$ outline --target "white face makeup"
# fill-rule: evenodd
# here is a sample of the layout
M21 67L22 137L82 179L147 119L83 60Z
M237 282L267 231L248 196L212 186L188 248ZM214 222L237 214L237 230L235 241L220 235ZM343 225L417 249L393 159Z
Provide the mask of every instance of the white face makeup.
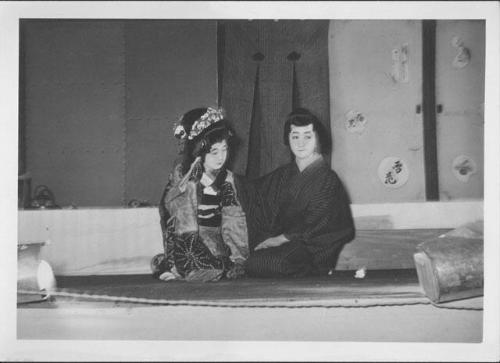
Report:
M224 141L213 144L211 148L209 153L207 153L205 157L204 166L205 170L209 172L213 171L218 170L223 166L226 160L227 156L227 151L228 147L227 143L224 139Z
M305 126L299 126L291 125L291 131L289 135L289 143L292 151L295 156L298 160L310 158L315 152L317 144L316 135L313 129L313 125L311 124Z

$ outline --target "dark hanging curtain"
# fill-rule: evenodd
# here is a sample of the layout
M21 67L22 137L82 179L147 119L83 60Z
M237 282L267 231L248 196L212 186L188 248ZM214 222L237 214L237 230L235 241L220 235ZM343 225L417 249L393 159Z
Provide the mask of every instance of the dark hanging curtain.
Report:
M262 119L261 111L259 87L259 74L260 68L258 64L257 66L254 87L253 103L252 110L252 116L250 122L250 128L248 140L248 152L246 172L246 177L255 178L259 176L260 172L261 139L262 137L261 133L262 127L261 123ZM253 58L255 60L259 62L262 61L263 57L262 53L256 53Z
M263 175L290 161L290 152L283 142L283 126L286 115L296 107L305 107L315 113L325 125L326 129L330 131L329 104L328 42L328 21L320 20L286 20L274 21L270 20L248 21L220 21L218 39L225 43L219 46L219 60L223 65L219 79L220 103L226 110L240 140L239 146L233 157L232 168L236 173L253 177Z

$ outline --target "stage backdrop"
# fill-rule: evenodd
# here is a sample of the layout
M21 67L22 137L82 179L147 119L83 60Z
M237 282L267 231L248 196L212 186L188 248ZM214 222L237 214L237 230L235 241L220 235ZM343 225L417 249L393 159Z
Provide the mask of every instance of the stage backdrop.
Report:
M173 135L173 122L184 112L194 107L217 104L216 37L216 21L187 21L173 20L163 21L47 20L26 20L21 22L20 153L20 172L28 171L32 176L32 186L47 185L54 193L58 204L62 206L74 205L80 207L125 206L132 198L157 203L177 153L177 143Z
M261 175L289 160L289 152L282 142L282 127L286 114L298 106L310 108L331 130L333 138L332 166L346 185L353 203L378 203L426 201L422 107L422 20L317 20L313 21L269 20L39 20L21 20L20 85L20 173L31 172L33 188L44 183L52 190L59 205L82 207L123 207L133 198L156 205L177 152L177 143L172 134L172 123L186 110L203 105L220 104L226 108L241 141L233 161L234 171L251 176ZM437 20L436 25L436 51L437 155L440 200L483 199L484 21L464 20Z

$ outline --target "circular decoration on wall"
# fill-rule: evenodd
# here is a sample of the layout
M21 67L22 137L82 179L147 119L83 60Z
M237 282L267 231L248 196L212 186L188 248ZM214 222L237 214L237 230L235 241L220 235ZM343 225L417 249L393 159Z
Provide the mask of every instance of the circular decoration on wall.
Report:
M346 118L345 126L348 132L354 133L358 133L360 134L364 132L366 125L366 121L367 123L366 117L360 112L353 110L348 111L345 116Z
M452 165L452 171L455 177L460 181L464 183L468 182L471 175L475 174L477 171L477 166L474 160L467 156L463 155L459 155L453 160Z
M409 177L409 169L407 163L403 159L396 157L387 157L380 162L378 169L378 176L383 185L389 188L400 188L408 181Z

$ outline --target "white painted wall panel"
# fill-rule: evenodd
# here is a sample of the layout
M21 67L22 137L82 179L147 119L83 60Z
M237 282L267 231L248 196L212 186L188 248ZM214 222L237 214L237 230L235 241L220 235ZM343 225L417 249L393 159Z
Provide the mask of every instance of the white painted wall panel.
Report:
M157 208L144 208L122 209L111 209L39 210L22 210L18 212L18 242L48 241L47 245L41 248L41 258L47 260L53 268L56 275L130 274L143 273L150 273L149 262L154 255L163 251L159 214ZM424 229L455 228L466 223L483 219L483 202L442 202L438 203L401 203L389 204L351 205L357 229L363 229L366 224L366 218L382 218L384 222L378 226L372 224L368 229ZM345 249L338 262L339 269L352 269L357 263L354 251L361 247L355 241ZM411 258L384 266L373 264L378 268L409 268L413 266ZM402 249L407 251L413 246L402 243Z
M422 115L416 113L416 105L421 103L422 69L421 71L422 57L421 22L416 20L332 20L330 24L329 47L330 79L330 97L333 147L332 166L346 185L353 203L409 202L425 200ZM409 166L410 175L407 183L398 189L387 188L379 179L377 173L378 166L384 158L391 156L403 158ZM405 45L408 52L406 79L396 80L391 76L393 69L393 50L401 50ZM364 133L349 133L345 126L347 113L351 110L361 112L366 120Z
M149 273L149 263L153 255L163 251L159 214L157 208L143 208L139 209L92 209L70 210L19 211L18 230L18 241L22 242L31 241L48 241L47 245L42 248L41 257L50 263L56 275L126 274L143 273Z
M440 200L473 199L483 199L484 169L484 97L485 75L485 20L441 20L437 22L436 35L436 103L443 105L443 111L437 115L438 172ZM468 156L477 165L476 173L471 175L467 182L463 182L456 178L452 170L453 160L460 155ZM470 54L470 61L462 68L457 68L452 63L460 51L453 42L454 37L459 37Z

